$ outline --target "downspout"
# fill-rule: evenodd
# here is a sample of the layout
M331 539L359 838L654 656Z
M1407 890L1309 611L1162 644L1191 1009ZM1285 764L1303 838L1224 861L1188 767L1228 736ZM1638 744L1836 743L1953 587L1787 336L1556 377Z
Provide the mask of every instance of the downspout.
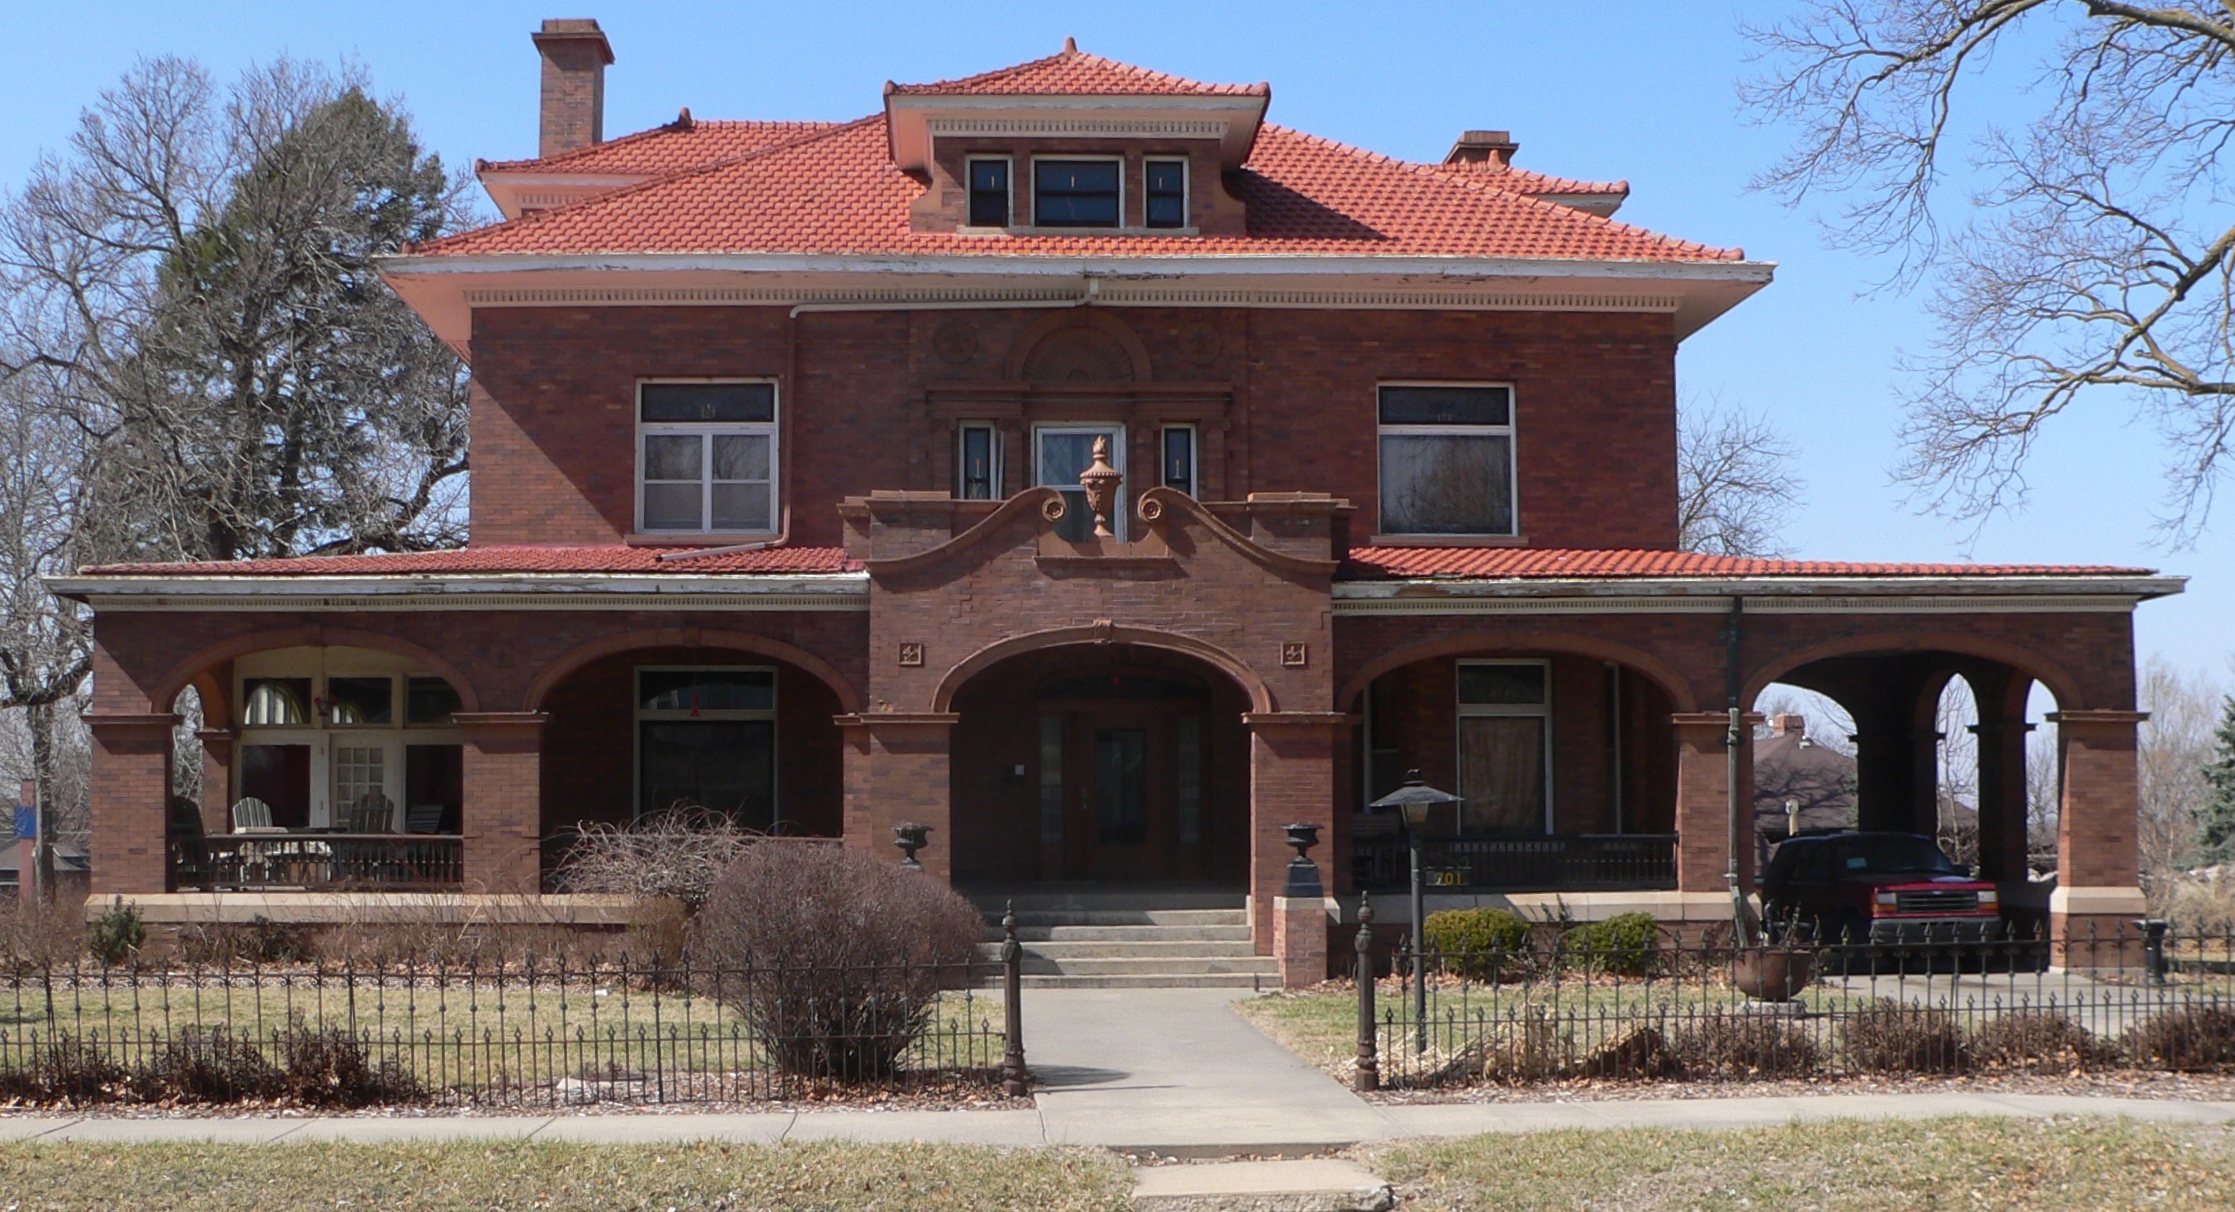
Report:
M1743 712L1741 701L1740 645L1743 598L1734 594L1730 600L1727 630L1727 683L1726 786L1728 829L1727 881L1732 903L1734 945L1744 945L1751 940L1746 894L1741 883L1742 814L1740 801Z

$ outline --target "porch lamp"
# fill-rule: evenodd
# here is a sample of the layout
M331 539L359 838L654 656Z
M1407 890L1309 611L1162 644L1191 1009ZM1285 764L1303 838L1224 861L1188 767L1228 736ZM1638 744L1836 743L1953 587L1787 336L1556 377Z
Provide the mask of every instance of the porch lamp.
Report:
M1418 769L1408 770L1403 784L1396 790L1372 802L1370 807L1378 810L1394 808L1400 812L1406 826L1410 863L1410 902L1413 944L1412 972L1416 1054L1424 1054L1427 1049L1426 996L1424 953L1424 904L1421 857L1423 836L1431 809L1461 803L1461 797L1427 786Z

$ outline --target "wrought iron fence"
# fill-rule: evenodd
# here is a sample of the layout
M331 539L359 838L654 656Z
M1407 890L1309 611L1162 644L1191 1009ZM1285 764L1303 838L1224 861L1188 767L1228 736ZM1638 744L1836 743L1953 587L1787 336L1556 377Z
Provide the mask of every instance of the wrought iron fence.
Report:
M1361 1089L1481 1083L1675 1079L1743 1081L1950 1073L2054 1073L2113 1069L2235 1073L2235 933L2186 930L2163 923L2138 923L2065 940L2030 938L1869 946L1732 945L1661 937L1642 946L1547 925L1516 946L1461 954L1416 950L1410 938L1377 952L1364 925L1358 937L1358 1038L1355 1084ZM1426 979L1426 1015L1415 1009L1414 964Z
M598 1104L735 1103L785 1099L855 1087L1026 1093L1018 946L1011 917L999 958L974 963L831 969L498 963L383 967L235 964L205 966L18 968L0 972L0 1103L288 1101L331 1106L398 1102L515 1107Z
M1570 835L1527 838L1430 837L1421 839L1424 881L1440 891L1532 890L1537 891L1642 890L1675 888L1675 835ZM1355 886L1375 890L1400 888L1409 882L1409 847L1403 837L1356 838L1352 844Z

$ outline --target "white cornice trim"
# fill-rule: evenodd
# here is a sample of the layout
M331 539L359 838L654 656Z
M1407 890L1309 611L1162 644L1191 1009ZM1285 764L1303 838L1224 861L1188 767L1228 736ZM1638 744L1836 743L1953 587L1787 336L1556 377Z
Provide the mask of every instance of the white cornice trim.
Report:
M1674 313L1683 303L1677 295L1493 290L1334 290L1196 289L1118 284L1100 289L1093 300L1098 304L1120 306L1226 306L1365 309L1449 309ZM965 303L995 305L1081 301L1078 292L1069 289L991 290L962 288L802 289L703 286L642 287L599 286L468 289L463 295L473 307L726 305L747 306L888 305L895 309Z
M1024 282L1033 280L1138 277L1158 281L1243 275L1272 277L1373 276L1461 284L1473 281L1530 278L1767 284L1777 263L1761 261L1455 257L1411 255L1320 255L1285 253L1199 253L1080 257L1017 253L929 256L763 252L702 253L506 254L457 255L401 254L378 259L382 273L397 276L531 273L561 271L779 274L914 274ZM1104 290L1120 283L1105 280Z
M1108 119L1033 117L978 117L929 118L926 129L933 136L985 136L1143 138L1166 137L1217 139L1226 135L1230 123L1223 120L1197 120L1145 117Z
M376 577L234 576L188 577L76 577L48 579L55 594L87 602L98 612L199 611L635 610L864 611L868 609L868 579L865 573L795 575L569 574L521 573Z

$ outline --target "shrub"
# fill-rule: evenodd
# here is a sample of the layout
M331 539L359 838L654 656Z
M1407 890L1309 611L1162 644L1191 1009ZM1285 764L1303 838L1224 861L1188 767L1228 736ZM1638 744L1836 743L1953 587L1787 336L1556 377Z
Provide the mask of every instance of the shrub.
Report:
M2208 1071L2235 1067L2235 1009L2221 1006L2192 1006L2151 1016L2129 1029L2125 1038L2127 1052L2136 1061L2175 1071Z
M653 897L638 901L630 909L627 924L627 934L631 961L658 969L671 969L681 966L688 942L689 918L688 906L674 897Z
M258 914L248 924L224 923L196 924L179 931L179 958L191 966L226 967L237 964L303 963L315 957L316 951L310 931L300 925L275 923Z
M738 1013L781 1071L790 1074L853 1080L889 1077L906 1048L929 1026L943 984L959 980L963 965L972 960L987 928L972 904L933 879L855 850L827 846L766 845L749 847L715 885L692 925L688 951L700 988Z
M116 897L109 908L91 922L87 932L87 948L96 960L107 966L123 965L136 957L146 940L146 931L138 908L124 903L121 897Z
M726 814L697 809L672 808L648 813L627 825L584 822L556 872L559 886L569 892L675 899L693 909L705 903L722 874L766 836L741 826Z
M297 1015L276 1040L284 1071L278 1090L286 1096L311 1106L346 1108L424 1100L427 1094L423 1086L391 1058L373 1063L363 1037L344 1027L328 1025L309 1026Z
M196 1103L224 1103L275 1098L286 1090L285 1077L247 1037L216 1028L186 1028L170 1039L163 1049L136 1066L130 1085L142 1101L172 1101Z
M1568 962L1586 970L1616 975L1641 976L1654 972L1659 956L1660 927L1657 919L1646 913L1625 913L1602 921L1578 925L1568 930L1561 938L1562 952Z
M23 971L71 966L84 954L87 934L81 900L66 898L49 901L34 895L22 895L0 910L0 967Z
M114 1096L115 1088L127 1081L129 1074L98 1047L66 1033L57 1033L35 1048L27 1063L0 1068L0 1101L38 1104L95 1102Z
M1765 1015L1716 1013L1696 1018L1685 1024L1673 1047L1678 1061L1689 1076L1734 1079L1795 1077L1815 1073L1822 1061L1821 1050L1811 1036L1778 1019Z
M1683 1066L1674 1048L1660 1029L1653 1026L1641 1026L1619 1039L1606 1043L1582 1062L1577 1071L1581 1077L1597 1079L1673 1078L1681 1075Z
M1422 937L1427 949L1437 953L1447 969L1475 978L1490 977L1527 948L1531 928L1528 922L1510 909L1480 909L1444 911L1426 915Z
M1841 1037L1848 1068L1859 1073L1945 1073L1961 1071L1968 1066L1970 1056L1956 1018L1946 1010L1905 1005L1882 999L1846 1015L1841 1022Z
M2049 1011L2027 1011L2005 1013L1987 1021L1970 1039L1972 1061L1983 1068L2046 1072L2060 1072L2100 1067L2115 1060L2117 1050L2059 1012Z

